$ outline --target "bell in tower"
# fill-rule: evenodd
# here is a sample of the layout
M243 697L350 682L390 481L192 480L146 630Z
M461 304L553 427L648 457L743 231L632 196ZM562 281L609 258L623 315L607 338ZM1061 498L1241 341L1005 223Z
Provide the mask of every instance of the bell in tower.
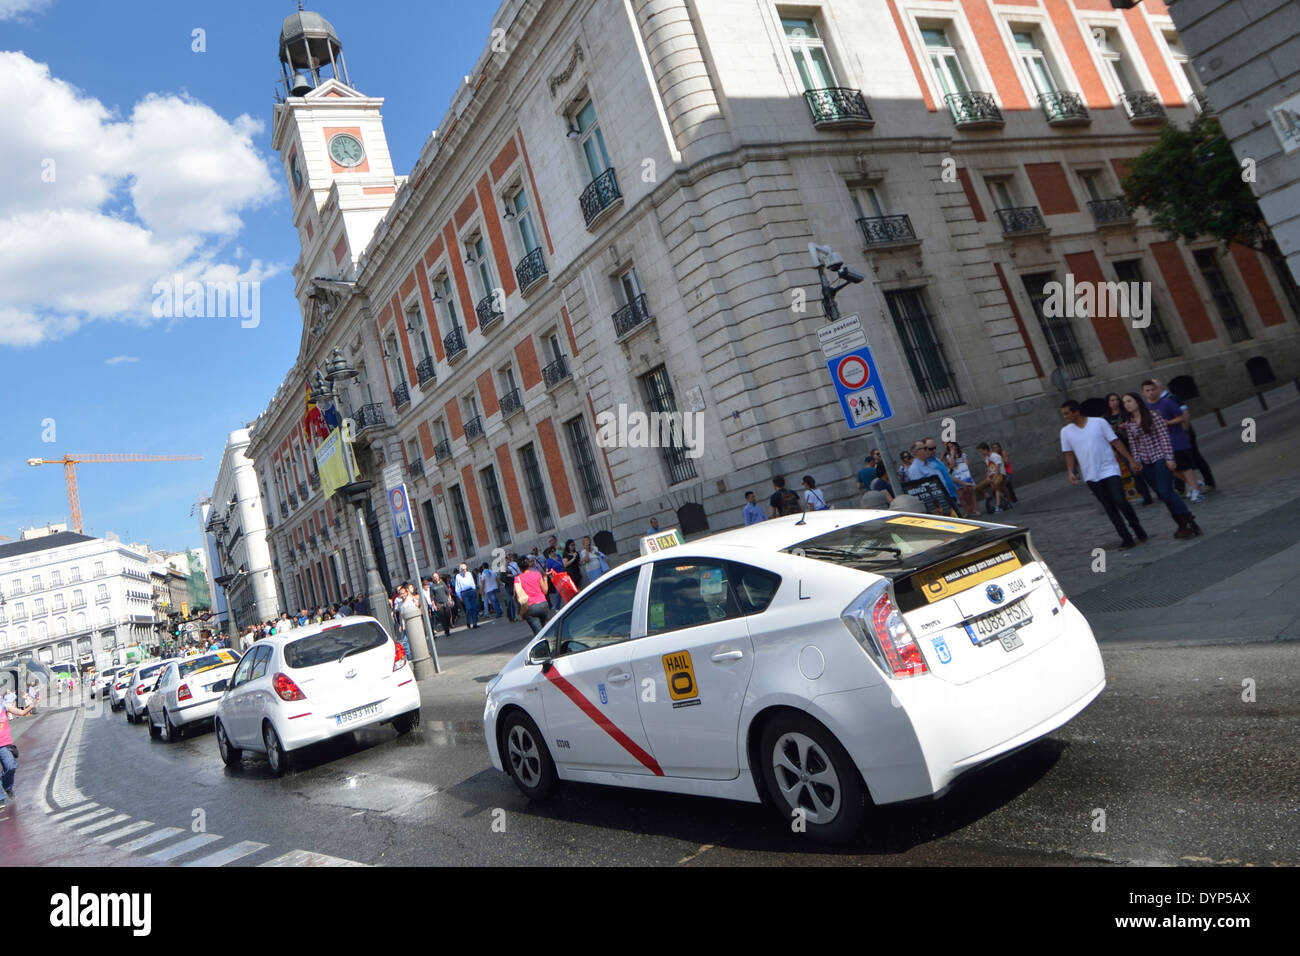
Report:
M284 20L279 40L279 56L282 68L282 83L289 96L304 96L326 79L334 78L350 87L350 80L342 53L342 46L332 25L317 13L303 10L300 2L297 12Z

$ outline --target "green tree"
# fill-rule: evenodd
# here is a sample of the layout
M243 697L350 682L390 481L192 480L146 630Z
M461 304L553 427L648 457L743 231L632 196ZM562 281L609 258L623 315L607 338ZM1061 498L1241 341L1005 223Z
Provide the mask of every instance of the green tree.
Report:
M1158 141L1130 163L1130 173L1121 183L1125 198L1133 208L1143 207L1151 213L1153 224L1171 238L1189 240L1212 235L1226 244L1237 241L1277 259L1279 252L1244 173L1217 119L1207 111L1198 115L1186 130L1167 123Z

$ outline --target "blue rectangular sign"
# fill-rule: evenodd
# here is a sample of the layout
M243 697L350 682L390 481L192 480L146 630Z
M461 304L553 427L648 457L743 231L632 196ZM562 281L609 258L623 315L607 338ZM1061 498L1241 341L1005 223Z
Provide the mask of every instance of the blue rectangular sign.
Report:
M864 346L829 360L827 366L849 428L856 429L879 423L894 416L884 386L880 379L869 347Z
M413 523L405 486L404 483L389 489L388 496L390 508L394 520L396 536L401 537L413 533Z

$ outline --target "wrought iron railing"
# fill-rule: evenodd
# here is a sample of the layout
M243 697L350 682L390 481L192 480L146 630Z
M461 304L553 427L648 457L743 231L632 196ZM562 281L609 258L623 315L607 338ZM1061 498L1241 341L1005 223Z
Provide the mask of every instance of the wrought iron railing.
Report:
M499 403L501 413L503 418L507 418L522 409L523 405L520 391L517 387L501 397Z
M320 489L321 481L318 473L314 472L309 475L308 482L312 489Z
M104 595L97 595L95 601L97 604L104 603L109 603L111 600L111 595L106 594Z
M379 403L371 403L361 406L356 415L356 421L358 433L372 427L386 427L387 421L383 405Z
M908 215L899 215L859 218L857 222L861 230L867 245L881 245L893 243L914 242L917 238Z
M484 432L483 420L481 416L476 416L465 422L464 427L465 435L468 440L473 440L483 436Z
M434 450L434 456L435 462L440 462L451 457L452 453L452 446L449 439L443 439L436 444Z
M423 460L419 458L415 458L408 466L408 472L411 477L420 477L424 475L424 471Z
M516 276L521 293L526 293L536 283L547 276L548 271L542 250L539 246L527 253L515 267Z
M451 361L463 355L467 350L467 346L465 342L463 331L458 325L446 335L443 340L448 360Z
M287 518L289 514L289 508L285 501L280 501L279 504L279 508L282 518Z
M481 299L476 306L476 314L480 327L484 328L503 317L504 313L496 307L496 294L494 290Z
M586 224L589 228L598 217L622 198L617 182L614 169L610 168L601 173L585 188L580 197L580 204Z
M612 319L616 333L616 337L620 338L649 321L652 317L649 312L645 294L641 293L635 297L612 315Z
M287 496L289 503L291 507L296 509L299 505L299 501L297 495L290 491Z
M543 380L548 388L554 386L568 378L571 373L564 357L561 356L543 368L542 372Z
M1004 235L1014 235L1041 232L1046 230L1046 226L1039 209L1035 206L1018 207L995 210Z
M75 600L69 605L72 610L83 608L87 606L87 602L84 598L79 600Z
M416 365L416 374L418 383L421 387L427 382L436 378L435 360L433 356L428 356Z
M1154 92L1142 90L1122 93L1121 98L1130 119L1135 122L1158 122L1166 119L1166 113L1158 95Z
M958 127L1001 125L1005 122L992 94L982 92L948 93L944 98Z
M811 111L815 125L872 125L874 121L870 113L865 99L860 90L849 88L832 87L805 91L804 97Z
M299 496L305 501L310 495L310 491L307 482L303 481L299 481L298 486Z
M396 408L400 408L410 402L410 394L409 387L406 382L402 382L392 391L393 403Z
M1068 91L1054 91L1039 94L1039 100L1045 115L1049 123L1063 125L1088 123L1091 118L1088 110L1080 94Z
M1132 210L1123 198L1110 198L1112 199L1092 200L1087 203L1095 224L1099 226L1117 223L1127 223L1133 220Z

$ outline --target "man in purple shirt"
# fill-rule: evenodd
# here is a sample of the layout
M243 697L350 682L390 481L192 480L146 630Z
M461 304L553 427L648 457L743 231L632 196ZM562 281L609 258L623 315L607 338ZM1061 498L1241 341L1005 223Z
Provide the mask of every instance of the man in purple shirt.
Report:
M1148 408L1151 412L1160 414L1169 427L1169 434L1175 457L1175 475L1187 484L1192 491L1187 500L1192 503L1200 502L1202 497L1198 489L1190 440L1185 426L1191 415L1167 394L1161 395L1160 387L1155 381L1148 379L1142 383L1142 391Z

